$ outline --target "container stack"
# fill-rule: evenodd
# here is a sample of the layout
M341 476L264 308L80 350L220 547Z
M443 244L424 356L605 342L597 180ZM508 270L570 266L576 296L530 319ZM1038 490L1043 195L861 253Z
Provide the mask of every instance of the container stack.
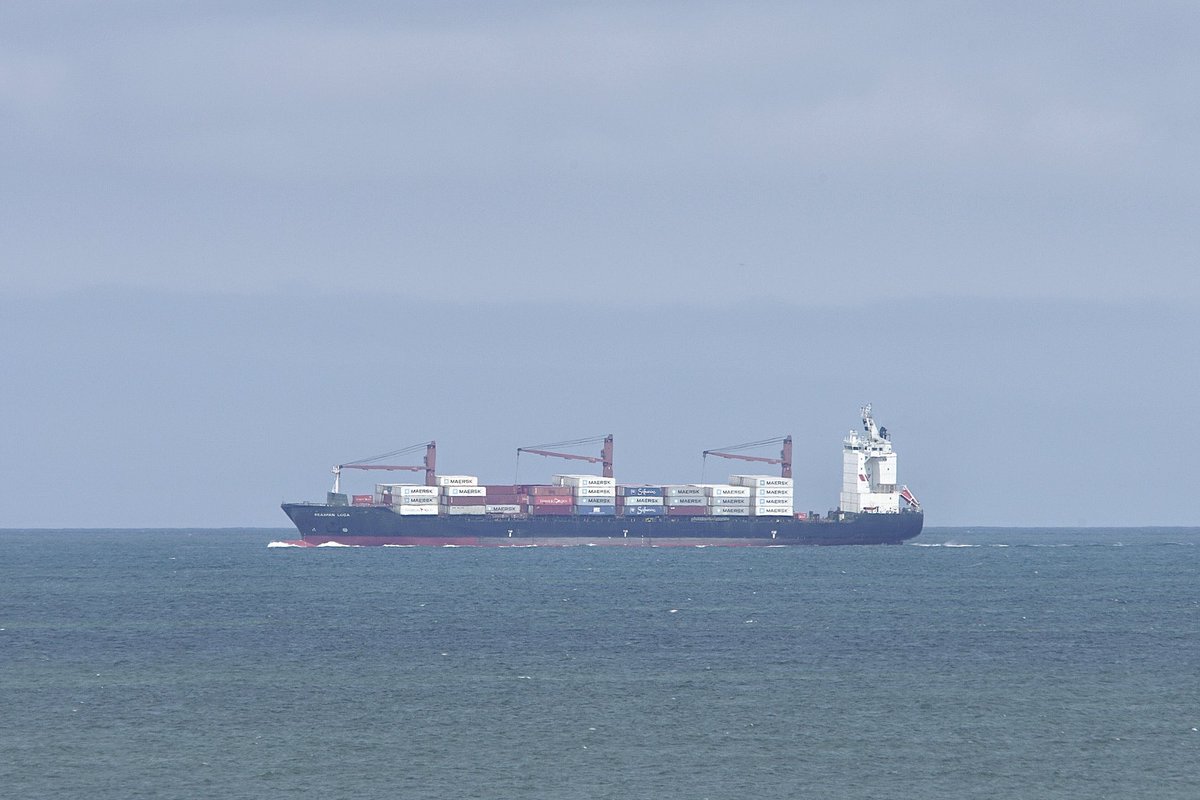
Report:
M616 488L615 479L591 475L554 475L554 483L558 486L570 490L572 498L572 512L579 515L614 515L616 511Z
M573 513L574 499L572 488L568 486L532 485L527 487L528 497L528 512L535 516L560 515L569 515Z
M393 512L408 516L430 516L437 515L439 510L439 488L417 484L376 484L376 493L379 503L390 507Z
M702 486L690 485L671 485L663 487L664 506L666 515L671 516L700 516L708 514L708 500L705 494L705 490Z
M487 496L486 487L478 485L478 479L474 476L437 476L436 481L439 492L438 513L449 515L481 515L486 513Z
M528 507L528 500L527 487L514 485L488 485L484 487L486 500L485 511L489 514L505 514L510 515L527 513Z
M750 492L750 514L754 516L793 516L793 479L764 475L730 475L730 484L748 488Z
M712 516L748 516L750 512L750 503L751 489L747 487L730 485L711 485L703 485L707 502L707 513Z
M637 485L639 486L616 486L616 513L625 516L660 516L666 513L664 493L664 488L660 486Z

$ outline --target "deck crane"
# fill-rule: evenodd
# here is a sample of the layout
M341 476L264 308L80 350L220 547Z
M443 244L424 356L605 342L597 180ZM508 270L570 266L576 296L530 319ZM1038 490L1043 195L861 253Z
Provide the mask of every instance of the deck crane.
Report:
M404 471L425 472L425 485L432 486L436 484L436 441L430 441L426 443L420 443L378 455L338 465L333 468L334 482L333 493L340 493L340 477L342 469ZM417 451L422 448L426 449L423 464L418 466L371 463L384 459Z
M602 464L602 477L613 478L613 434L609 435L551 443L529 447L517 447L518 469L520 454L524 452L542 456L584 461ZM590 456L556 451L543 448L574 447L598 443L602 443L600 456Z
M781 478L792 478L792 436L787 436L774 438L716 449L703 451L703 457L705 461L709 455L730 459L781 465ZM732 451L753 449L773 444L782 444L779 458L749 455Z

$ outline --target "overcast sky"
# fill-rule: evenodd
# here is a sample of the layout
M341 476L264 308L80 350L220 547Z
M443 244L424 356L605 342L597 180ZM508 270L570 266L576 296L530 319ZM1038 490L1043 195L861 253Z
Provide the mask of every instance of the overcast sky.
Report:
M1197 253L1200 7L1192 3L772 3L13 2L0 4L0 284L5 526L279 525L278 501L322 494L329 464L433 437L450 445L442 463L504 481L516 445L611 432L634 479L688 480L699 449L792 432L813 460L796 472L814 509L836 502L840 440L868 400L896 436L902 477L927 503L930 524L1196 524L1179 436L1197 415Z

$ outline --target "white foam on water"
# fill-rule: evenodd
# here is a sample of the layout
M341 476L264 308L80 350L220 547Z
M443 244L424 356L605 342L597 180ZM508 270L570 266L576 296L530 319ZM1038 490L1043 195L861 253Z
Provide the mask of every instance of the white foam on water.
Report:
M299 548L304 546L296 543L285 541L272 541L266 546L269 548Z
M352 545L338 542L334 541L327 541L316 546L319 547L359 547L359 545Z
M457 548L461 547L460 545L452 544L445 544L441 546L444 548Z

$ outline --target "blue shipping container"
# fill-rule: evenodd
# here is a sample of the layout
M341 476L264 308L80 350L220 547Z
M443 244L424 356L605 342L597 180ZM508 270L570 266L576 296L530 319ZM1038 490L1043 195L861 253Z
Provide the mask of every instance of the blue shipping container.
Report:
M662 487L656 486L617 486L617 494L620 496L647 496L660 497L664 496L664 491Z
M602 505L578 504L574 506L574 513L578 515L616 515L616 505Z
M625 506L623 510L624 516L654 516L665 515L667 509L663 506Z

